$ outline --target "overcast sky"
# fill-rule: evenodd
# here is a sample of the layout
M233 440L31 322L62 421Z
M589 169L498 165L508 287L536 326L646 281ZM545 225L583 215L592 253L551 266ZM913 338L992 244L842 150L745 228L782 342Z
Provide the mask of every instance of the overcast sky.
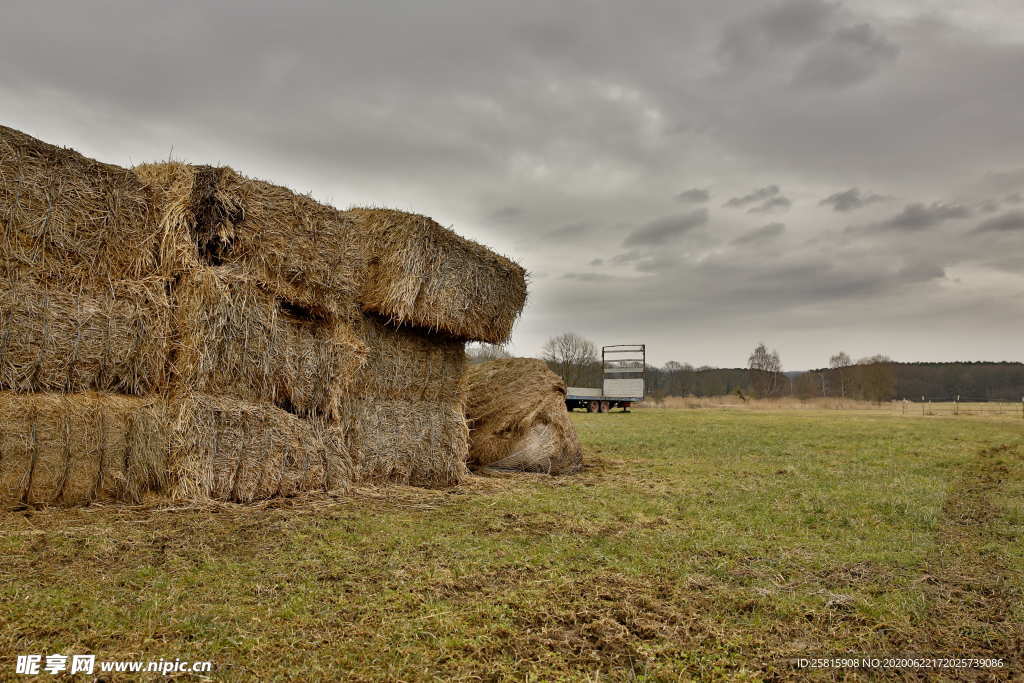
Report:
M512 341L515 354L535 355L546 337L571 329L600 344L647 343L650 360L740 367L759 340L779 350L785 369L820 367L841 348L855 358L883 352L898 360L1024 360L1024 7L1019 0L848 0L622 2L589 0L306 2L5 1L0 29L0 122L102 160L127 165L162 158L229 164L245 174L284 184L338 206L383 205L423 213L521 262L531 273L530 301Z

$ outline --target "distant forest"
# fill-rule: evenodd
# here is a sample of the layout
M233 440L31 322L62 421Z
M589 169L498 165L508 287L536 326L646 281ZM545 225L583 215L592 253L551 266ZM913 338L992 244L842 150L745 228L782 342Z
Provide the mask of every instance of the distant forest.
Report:
M771 395L797 396L802 398L827 397L844 397L876 401L897 399L922 400L952 400L958 396L963 401L984 401L995 400L1018 401L1024 398L1024 362L975 362L919 363L879 362L856 364L834 369L817 369L800 374L788 373L780 376ZM693 368L687 365L669 364L664 368L647 367L647 393L652 396L714 396L741 392L747 395L764 394L762 387L767 385L764 372L745 368ZM600 386L600 368L596 367L596 382L593 386Z
M1021 401L1024 397L1024 362L895 362L881 354L854 361L842 351L830 358L830 367L800 372L784 372L778 351L771 351L762 343L755 348L744 368L695 367L671 360L662 367L645 366L646 395L655 399L671 396L718 396L737 393L751 397L795 396L799 398L838 397L880 402L898 399L944 401ZM590 341L571 332L548 339L541 355L552 371L561 376L569 387L602 388L603 370L597 347ZM503 348L491 345L476 345L468 351L469 361L479 362L510 356Z

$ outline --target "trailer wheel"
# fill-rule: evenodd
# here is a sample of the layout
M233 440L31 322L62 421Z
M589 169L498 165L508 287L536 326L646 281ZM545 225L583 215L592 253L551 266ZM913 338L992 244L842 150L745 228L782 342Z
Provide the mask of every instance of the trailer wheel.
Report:
M600 404L599 412L604 413L608 413L610 409L609 401L601 401Z
M586 405L587 411L588 413L592 413L596 411L597 409L596 403L593 401L588 401Z

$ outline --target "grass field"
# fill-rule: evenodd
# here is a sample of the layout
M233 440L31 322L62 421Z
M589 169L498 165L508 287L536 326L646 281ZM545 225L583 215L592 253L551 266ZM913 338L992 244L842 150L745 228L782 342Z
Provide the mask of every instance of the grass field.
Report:
M311 498L258 508L140 509L107 507L3 512L0 518L0 678L14 678L14 654L93 653L101 659L188 659L213 661L215 679L574 679L803 678L791 660L802 656L1002 656L1009 667L981 674L997 679L1024 675L1020 654L1024 641L1024 420L880 415L826 411L649 410L629 414L574 414L587 455L587 470L573 477L480 477L452 491L368 490L342 500Z

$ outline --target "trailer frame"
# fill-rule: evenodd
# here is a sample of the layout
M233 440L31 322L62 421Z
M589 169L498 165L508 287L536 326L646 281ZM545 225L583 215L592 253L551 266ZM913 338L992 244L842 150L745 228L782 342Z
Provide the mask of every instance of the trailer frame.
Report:
M580 387L567 387L566 407L569 412L582 407L589 412L607 413L616 407L627 413L632 405L643 400L645 396L646 376L646 344L619 344L602 347L602 367L603 381L601 389ZM610 392L610 388L621 385L625 380L631 389L624 393ZM640 375L623 379L622 375Z

